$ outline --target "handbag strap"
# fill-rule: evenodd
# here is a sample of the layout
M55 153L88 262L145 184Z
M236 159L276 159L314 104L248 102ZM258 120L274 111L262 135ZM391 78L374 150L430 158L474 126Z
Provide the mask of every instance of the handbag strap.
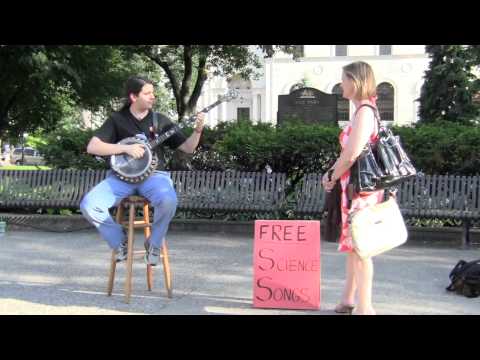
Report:
M356 110L354 116L355 117L360 108L364 107L368 107L372 109L374 113L374 116L377 121L378 129L378 131L380 131L381 125L380 119L380 115L378 110L376 107L369 104L361 104Z

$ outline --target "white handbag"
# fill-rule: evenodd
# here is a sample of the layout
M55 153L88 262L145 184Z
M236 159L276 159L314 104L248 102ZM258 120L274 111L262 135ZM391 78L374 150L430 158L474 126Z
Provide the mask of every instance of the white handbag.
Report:
M403 244L407 241L408 233L400 210L394 197L392 195L387 201L359 210L351 214L351 231L354 249L362 259L368 258L382 253Z

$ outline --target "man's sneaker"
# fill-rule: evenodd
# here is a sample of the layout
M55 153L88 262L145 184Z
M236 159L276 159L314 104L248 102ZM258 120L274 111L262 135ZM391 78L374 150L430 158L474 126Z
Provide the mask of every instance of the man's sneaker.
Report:
M127 259L128 251L128 239L126 236L124 239L117 250L116 251L116 261L117 263L123 261L124 261Z
M146 248L146 253L144 259L146 263L152 266L156 266L158 264L161 252L160 253L160 248L148 244L150 243L146 242L144 244Z

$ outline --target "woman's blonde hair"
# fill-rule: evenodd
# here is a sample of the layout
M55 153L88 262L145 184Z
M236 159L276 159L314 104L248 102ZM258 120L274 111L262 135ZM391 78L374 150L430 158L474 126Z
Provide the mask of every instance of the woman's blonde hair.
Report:
M368 99L368 98L376 96L376 83L373 71L370 65L361 61L357 61L343 67L343 71L346 76L352 80L354 88L354 98L358 100Z

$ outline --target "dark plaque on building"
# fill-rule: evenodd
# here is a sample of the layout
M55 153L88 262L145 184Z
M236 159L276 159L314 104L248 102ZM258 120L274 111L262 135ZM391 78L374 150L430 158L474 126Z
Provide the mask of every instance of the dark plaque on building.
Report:
M313 123L332 124L336 125L338 120L337 115L337 94L328 94L314 88L305 87L294 91L288 95L280 95L278 98L278 103L277 124L280 125L286 121L293 119L300 120L306 123Z

